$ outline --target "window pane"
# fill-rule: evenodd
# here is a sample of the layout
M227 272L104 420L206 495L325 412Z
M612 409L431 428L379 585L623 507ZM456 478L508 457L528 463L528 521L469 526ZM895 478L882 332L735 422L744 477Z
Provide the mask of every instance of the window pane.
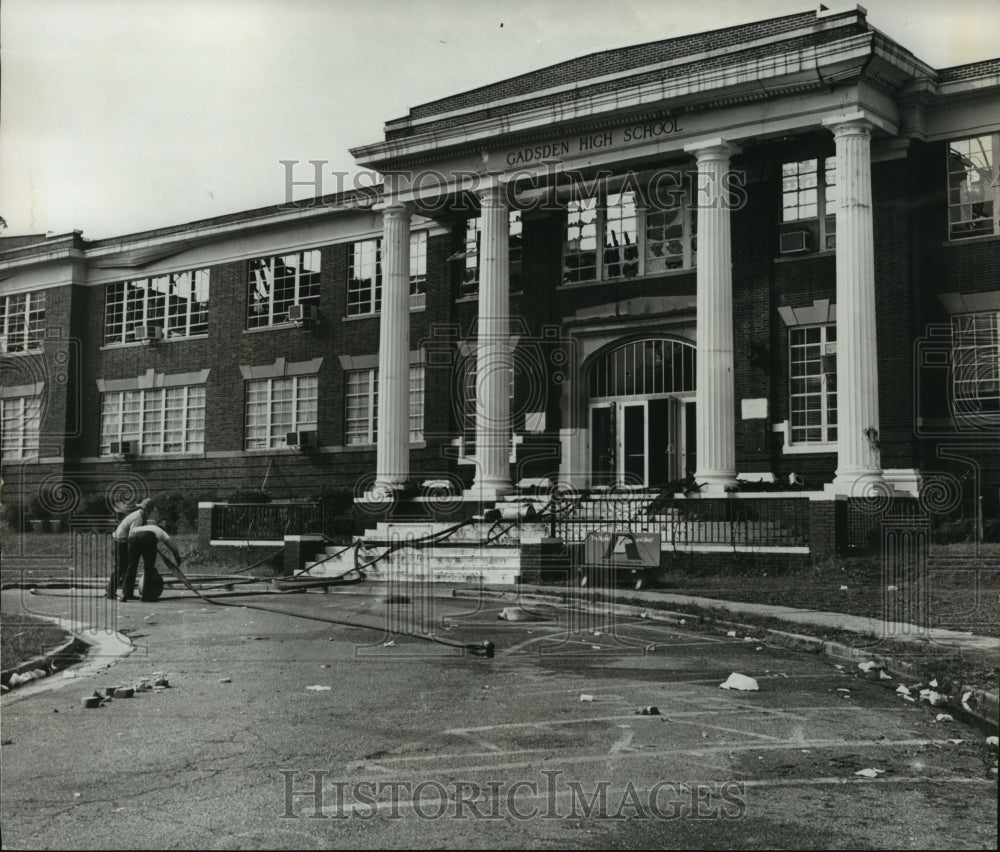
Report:
M567 221L564 260L563 281L567 283L592 280L596 279L597 219L598 200L593 197L586 199L570 201L567 207Z
M995 154L1000 134L991 134L950 142L947 169L950 237L956 239L995 233L995 214L994 207L997 191L995 184Z

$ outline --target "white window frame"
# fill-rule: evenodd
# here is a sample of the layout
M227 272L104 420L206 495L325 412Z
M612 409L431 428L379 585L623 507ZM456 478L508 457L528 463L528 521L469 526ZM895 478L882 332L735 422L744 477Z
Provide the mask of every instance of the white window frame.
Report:
M345 373L344 437L345 445L355 447L367 447L377 444L377 434L379 414L378 377L378 368L366 368L358 370L350 370ZM411 364L409 370L408 415L409 443L422 443L424 438L425 373L423 364ZM352 397L364 401L364 418L350 418ZM358 390L352 393L352 379L361 379L354 386ZM352 428L352 422L361 426Z
M959 241L976 237L1000 235L1000 131L948 141L947 170L948 240ZM953 177L962 174L969 180L974 175L981 184L982 200L963 197L961 180L953 189L952 183ZM964 157L967 161L974 153L980 155L985 162L978 169L969 161L961 170L954 167L956 161ZM992 204L991 215L977 218L972 214L975 204ZM958 148L967 144L971 151L963 151Z
M836 323L819 323L788 327L788 384L789 416L787 428L787 444L792 447L836 447L838 438L837 395L839 386L836 381L836 369L831 373L824 371L823 357L836 356L837 340ZM809 414L810 408L796 408L796 400L819 396L820 423L795 425L796 414ZM794 339L798 333L805 335L811 329L820 329L818 344L809 342L796 343ZM820 381L819 391L802 390L796 391L795 381L805 381L819 377ZM804 350L808 346L818 346L819 359L801 358L797 362L795 356L796 350ZM814 363L818 363L818 372L805 372L801 375L794 375L796 363ZM820 429L820 438L796 437L796 434L810 429ZM834 388L830 389L829 376L834 376ZM830 395L834 395L834 407L830 406ZM829 339L832 330L833 340Z
M41 395L31 395L0 398L0 459L9 460L35 457L39 455L40 437Z
M838 192L836 180L837 166L835 155L824 156L819 155L801 160L790 160L782 163L781 214L781 225L783 230L798 223L816 223L817 251L833 251L836 247L836 209L838 205ZM785 203L793 194L796 200L793 204ZM813 169L802 169L810 163L815 164ZM815 207L815 212L809 214L810 207ZM812 200L802 200L802 196L808 197ZM812 181L809 175L816 175Z
M953 415L958 418L986 417L993 421L1000 416L1000 310L952 315L952 359L951 386Z
M137 342L136 329L145 326L156 326L162 329L165 339L180 339L207 334L210 287L210 269L202 268L107 284L105 290L104 345L113 345ZM182 312L171 312L171 298L180 298L175 292L183 287L188 290L186 310ZM136 301L137 317L129 318L129 301ZM130 300L128 295L135 292L139 298ZM183 320L180 324L173 321L176 316ZM116 308L120 308L120 315L115 319ZM158 306L154 303L158 300L163 303Z
M464 264L460 292L460 296L477 296L479 284L479 262L481 243L481 213L465 219L465 238L463 250L457 259L464 259ZM509 283L512 290L519 288L522 262L523 219L521 209L511 209L508 216L508 257Z
M411 231L410 238L409 261L409 280L410 308L424 307L426 303L427 269L427 256L428 234L427 230Z
M353 242L348 248L348 276L346 316L351 317L377 315L381 311L383 281L382 239L378 237ZM424 230L410 232L409 267L409 280L410 308L422 308L426 305L428 231ZM360 279L355 277L357 253L369 247L374 253L374 270L370 278ZM371 284L362 287L354 286L353 282L370 280ZM352 294L361 295L352 304Z
M652 198L653 188L649 187L641 191L633 184L625 185L622 178L609 178L603 181L588 195L567 199L563 238L561 286L630 281L638 278L658 276L681 270L691 270L696 267L697 249L697 215L690 184L691 171L677 172L678 181L670 194L675 202L675 206L663 207ZM590 277L579 276L580 265L570 270L567 261L570 256L580 257L591 253L591 249L571 248L572 243L591 239L580 234L580 240L570 240L571 228L578 227L572 219L586 209L592 211L594 234L594 276ZM659 269L652 268L663 255L653 255L652 245L664 246L679 241L681 253L672 252L671 256L680 258L680 265L669 265L669 260ZM625 242L626 229L612 227L613 223L631 219L635 242ZM665 216L669 211L677 211L679 218L675 221L656 222L656 216ZM666 238L665 233L667 227L679 227L681 231L679 238ZM627 203L633 212L627 216L612 215L610 211L622 208ZM651 238L657 228L662 229L658 239ZM662 195L664 187L657 185L655 192Z
M244 450L272 450L286 447L285 436L288 432L316 430L318 421L318 374L296 376L281 376L246 380ZM276 403L289 403L289 416L279 418L275 409ZM277 399L277 391L289 388L291 392L289 399ZM256 389L262 392L256 399L252 399L252 392ZM263 418L253 420L258 413L263 413Z
M319 248L250 259L248 266L247 309L246 329L250 330L288 324L288 308L293 304L319 306L322 275L322 257ZM292 258L296 259L289 266L293 266L292 289L293 295L291 301L281 300L281 310L275 310L275 268L278 261L283 263ZM266 298L254 298L255 294L261 292L260 283L266 284ZM266 305L266 311L254 311L255 305Z
M205 385L182 385L167 387L104 392L101 396L101 410L100 455L111 455L111 442L132 441L137 449L137 454L160 455L188 455L204 453L206 394ZM177 426L178 418L168 419L168 411L177 414L181 425ZM179 440L167 441L170 433L179 435ZM179 449L170 447L177 442L181 445Z
M42 352L44 348L46 297L46 291L38 291L0 296L0 353L11 354Z

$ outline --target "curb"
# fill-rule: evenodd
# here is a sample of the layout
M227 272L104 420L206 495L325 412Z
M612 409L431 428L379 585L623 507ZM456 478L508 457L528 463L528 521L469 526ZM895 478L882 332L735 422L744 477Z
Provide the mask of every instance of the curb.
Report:
M84 639L72 631L68 631L72 638L60 645L47 652L9 669L0 672L0 682L6 691L28 683L33 683L56 672L61 671L78 662L87 654L90 646ZM13 675L21 675L42 670L44 675L34 677L30 680L10 686L9 682Z
M832 658L853 662L861 660L874 661L897 681L910 680L921 676L918 666L897 657L876 654L842 643L774 628L765 628L721 619L700 608L697 613L680 613L669 610L631 604L615 604L618 614L640 617L644 614L649 619L687 628L693 620L697 626L725 629L738 629L751 634L762 635L776 644L787 649L825 655ZM950 708L966 715L977 723L994 729L1000 726L1000 696L982 689L963 685L949 695L955 706ZM547 602L565 602L574 597L565 594L492 590L488 589L475 590L453 589L452 597L482 596L519 601L535 599ZM960 698L967 693L972 693L969 702L962 702Z

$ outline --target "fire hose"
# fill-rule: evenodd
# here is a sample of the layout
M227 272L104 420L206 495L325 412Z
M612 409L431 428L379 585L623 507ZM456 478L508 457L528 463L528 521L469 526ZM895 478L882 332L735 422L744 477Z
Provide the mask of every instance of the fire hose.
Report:
M491 641L466 642L425 632L390 627L386 625L375 626L361 622L339 619L324 615L311 615L244 601L238 602L219 599L237 597L242 598L261 594L261 592L233 592L223 595L206 596L198 589L173 560L161 549L157 552L167 567L187 590L203 601L211 605L240 607L342 626L381 631L461 649L473 655L491 658L495 655L495 644ZM353 565L338 576L294 582L288 588L272 590L266 594L279 595L297 593L313 588L341 585L359 582L364 579L363 570ZM224 588L260 581L252 578L242 578L238 580L229 580L222 578L221 582L211 588ZM355 572L359 575L354 579L344 581L344 577ZM44 594L33 588L28 591L33 595Z

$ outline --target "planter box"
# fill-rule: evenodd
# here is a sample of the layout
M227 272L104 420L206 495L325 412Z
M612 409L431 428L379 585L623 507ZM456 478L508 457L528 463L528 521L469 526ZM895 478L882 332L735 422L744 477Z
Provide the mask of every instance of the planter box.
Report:
M32 519L28 521L28 523L32 532L39 533L45 531L46 522L44 520Z
M53 533L57 533L61 532L62 528L62 521L58 519L51 519L47 521L48 532Z

